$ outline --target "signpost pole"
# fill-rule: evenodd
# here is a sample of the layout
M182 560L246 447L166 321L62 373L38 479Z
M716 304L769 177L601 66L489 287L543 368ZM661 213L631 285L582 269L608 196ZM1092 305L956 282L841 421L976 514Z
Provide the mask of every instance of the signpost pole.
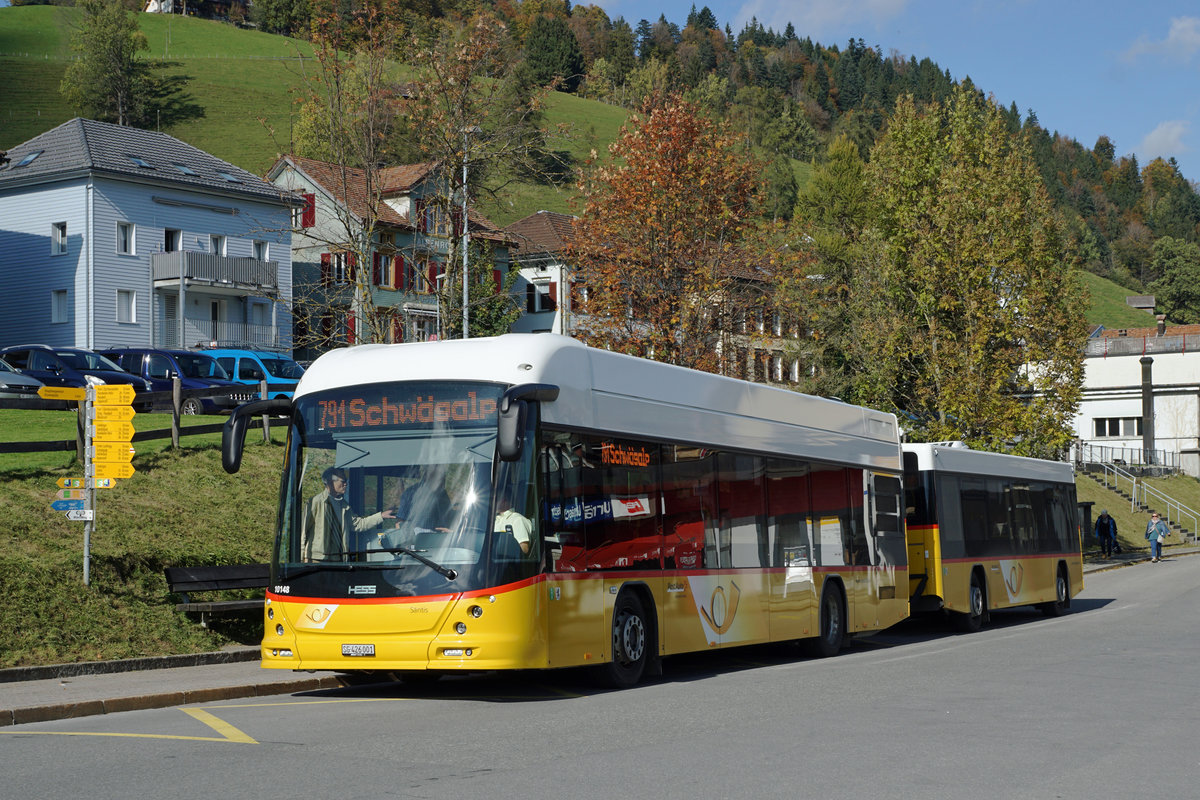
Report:
M94 530L95 489L93 459L93 429L95 414L95 403L96 391L94 386L88 385L85 399L86 411L85 437L84 441L85 511L92 510L93 514L87 514L84 527L84 552L83 579L85 586L90 586L90 548L91 536Z

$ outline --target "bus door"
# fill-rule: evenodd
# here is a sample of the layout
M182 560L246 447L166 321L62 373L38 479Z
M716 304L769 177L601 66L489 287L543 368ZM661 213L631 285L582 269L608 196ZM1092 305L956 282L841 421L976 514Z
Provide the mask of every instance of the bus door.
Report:
M774 642L813 636L816 631L815 614L816 604L810 530L810 468L806 462L780 459L768 459L766 477L767 499L767 527L771 558L770 636Z
M664 584L662 642L665 653L700 651L720 644L719 623L709 624L715 613L724 621L729 593L723 589L719 593L718 549L716 545L718 520L716 490L716 455L701 448L669 445L662 448L661 485ZM713 611L714 595L721 607Z
M812 516L812 544L816 575L815 595L818 599L827 591L840 591L846 604L848 633L856 630L856 608L861 592L860 580L855 573L855 546L860 543L865 552L865 536L862 532L862 502L861 471L827 465L813 464L811 476ZM857 513L853 507L857 502Z
M722 452L717 456L718 478L717 482L718 514L717 541L706 546L706 552L713 552L718 571L707 604L701 604L700 612L706 628L721 646L728 646L764 642L770 639L769 619L771 592L769 580L770 544L767 536L765 498L765 459L759 456Z

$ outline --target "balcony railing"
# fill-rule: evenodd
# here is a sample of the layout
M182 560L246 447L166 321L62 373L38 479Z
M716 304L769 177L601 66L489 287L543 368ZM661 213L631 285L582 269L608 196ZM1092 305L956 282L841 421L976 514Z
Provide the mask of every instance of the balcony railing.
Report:
M278 291L277 262L244 257L229 257L194 251L173 251L173 252L151 254L152 275L155 281L178 281L182 275L187 281L210 286L223 286L274 293Z
M277 329L269 325L185 318L182 342L179 319L166 319L158 322L156 334L156 346L170 348L192 348L198 345L263 350L282 350L289 346Z

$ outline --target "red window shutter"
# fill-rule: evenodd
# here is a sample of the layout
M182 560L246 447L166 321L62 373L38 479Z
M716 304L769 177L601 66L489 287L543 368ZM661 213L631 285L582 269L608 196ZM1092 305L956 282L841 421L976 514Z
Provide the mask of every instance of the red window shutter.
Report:
M399 315L397 315L392 318L392 341L395 343L400 343L405 341L404 336L404 319Z
M346 323L346 336L347 344L353 345L356 341L356 318L353 313L347 314Z
M396 289L406 292L408 283L408 264L404 256L399 254L395 256L394 267L396 278Z
M451 216L453 224L453 230L456 237L462 236L463 232L463 217L461 207L456 207L452 209Z
M436 283L436 279L438 272L438 262L428 262L428 291L435 292L437 287Z
M548 293L546 307L544 310L555 310L557 307L557 282L551 281L548 285Z
M499 269L493 269L492 273L494 284L494 292L499 293L503 287L503 272Z
M303 196L304 204L302 214L301 226L305 228L311 227L315 225L315 194L306 192Z
M329 287L333 284L332 267L332 257L330 253L321 253L321 285L324 287Z
M372 255L372 284L375 286L382 286L381 260L381 254L375 251Z
M347 273L346 278L348 282L352 283L356 281L356 253L347 253L346 255Z

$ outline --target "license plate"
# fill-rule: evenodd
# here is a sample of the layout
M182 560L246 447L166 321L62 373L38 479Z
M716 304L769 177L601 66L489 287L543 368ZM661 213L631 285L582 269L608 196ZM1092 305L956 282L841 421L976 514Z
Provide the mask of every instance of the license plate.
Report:
M342 655L348 657L371 657L375 656L375 648L374 644L342 644Z

